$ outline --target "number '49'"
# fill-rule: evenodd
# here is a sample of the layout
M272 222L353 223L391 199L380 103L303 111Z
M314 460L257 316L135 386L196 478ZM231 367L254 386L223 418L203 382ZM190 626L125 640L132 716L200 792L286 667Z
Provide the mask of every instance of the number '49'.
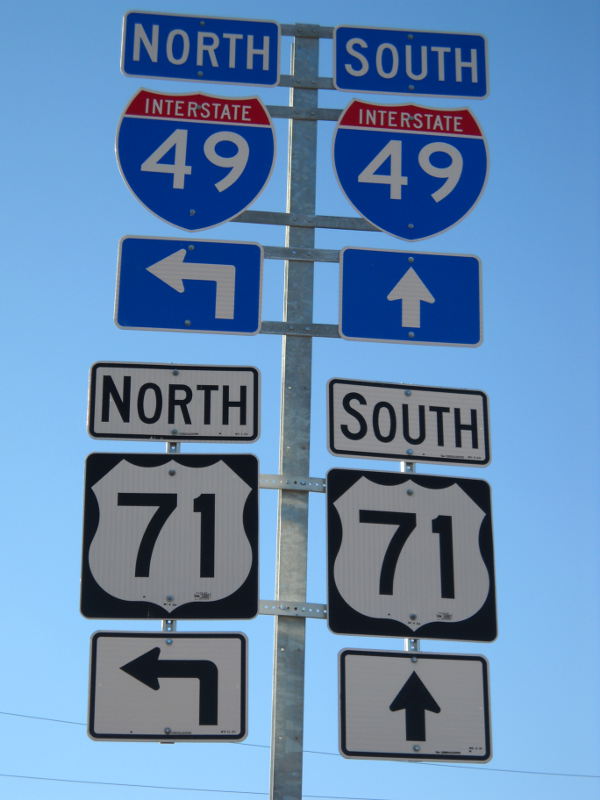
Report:
M427 174L433 177L445 179L443 184L430 195L435 202L440 202L452 192L460 179L463 169L463 158L459 150L451 144L443 142L432 142L423 147L418 153L418 163L422 170ZM391 139L387 143L365 167L358 176L358 183L381 184L389 186L389 196L391 200L402 200L402 187L408 185L409 178L402 174L402 139ZM432 163L431 158L435 153L443 153L450 157L450 163L444 167L438 167ZM389 167L387 172L378 171L389 161Z
M243 172L247 164L249 155L249 146L247 140L235 132L219 131L208 137L204 143L203 149L204 155L211 164L228 170L227 174L214 184L216 189L221 192L227 189L237 181ZM176 129L171 135L143 161L140 168L142 172L148 172L172 175L172 188L181 190L185 188L185 178L192 173L193 166L187 163L188 155L188 131L184 129ZM225 156L218 153L217 148L223 141L235 145L235 153L230 156ZM168 154L173 150L172 161L163 161Z

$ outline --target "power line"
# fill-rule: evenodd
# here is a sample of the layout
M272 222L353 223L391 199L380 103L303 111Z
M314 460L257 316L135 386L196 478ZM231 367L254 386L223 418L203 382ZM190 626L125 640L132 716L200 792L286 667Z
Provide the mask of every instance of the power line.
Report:
M599 779L600 775L593 774L554 772L500 768L484 766L477 766L440 763L424 761L413 762L422 767L434 767L450 769L468 769L477 771L569 778ZM2 715L67 724L85 727L85 723L69 720L4 711L0 711ZM307 798L327 798L327 800L376 800L372 798L336 798L331 796L317 795L303 795ZM319 751L303 749L304 754L339 757L339 753L327 751ZM269 745L240 742L235 746L269 749ZM46 778L33 776L4 775L0 773L0 777L20 777L42 780ZM227 790L207 789L194 789L188 791L207 791L222 792ZM262 792L238 792L234 790L228 793L265 794L269 794ZM138 788L178 788L176 787L151 787L142 786ZM48 780L69 780L48 778ZM112 783L108 785L121 785ZM127 786L131 784L122 784Z
M268 792L260 792L245 790L230 790L199 787L166 786L81 779L60 778L47 776L40 776L0 773L0 778L7 778L76 784L82 785L96 785L126 788L135 788L150 789L162 791L176 791L199 792L241 795L268 796ZM303 800L388 800L385 798L359 797L303 794ZM563 774L563 777L586 777L591 778L600 776ZM528 772L525 774L558 775L555 773L532 773ZM505 772L523 772L518 770L495 770ZM447 765L428 764L424 766L445 766Z

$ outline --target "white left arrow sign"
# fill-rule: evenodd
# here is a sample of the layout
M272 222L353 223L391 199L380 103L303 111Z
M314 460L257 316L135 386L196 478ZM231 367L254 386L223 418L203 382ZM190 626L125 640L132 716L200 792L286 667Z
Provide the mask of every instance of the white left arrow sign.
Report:
M235 272L236 266L229 264L215 264L192 262L185 262L186 250L182 248L146 268L149 272L180 293L185 292L184 280L215 281L216 288L215 319L234 319Z
M434 303L435 299L421 279L411 266L386 297L388 301L402 300L402 327L415 328L419 328L421 324L420 316L421 302Z

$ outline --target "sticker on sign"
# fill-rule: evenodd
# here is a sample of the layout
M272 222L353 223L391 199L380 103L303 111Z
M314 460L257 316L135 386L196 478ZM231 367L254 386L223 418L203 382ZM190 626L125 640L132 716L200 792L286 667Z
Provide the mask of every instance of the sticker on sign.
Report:
M252 367L226 366L205 366L108 362L99 362L92 366L90 375L88 431L95 438L134 439L173 441L255 441L259 435L259 371Z
M328 448L333 455L439 463L456 463L484 467L490 460L487 396L482 391L336 379L328 382Z

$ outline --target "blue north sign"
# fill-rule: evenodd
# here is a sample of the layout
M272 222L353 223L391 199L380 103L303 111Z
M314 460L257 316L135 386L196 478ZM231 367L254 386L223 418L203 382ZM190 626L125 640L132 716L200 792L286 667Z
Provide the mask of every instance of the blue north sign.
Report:
M271 86L279 82L279 54L280 26L273 22L131 11L124 16L122 47L122 71L128 75L170 79Z

